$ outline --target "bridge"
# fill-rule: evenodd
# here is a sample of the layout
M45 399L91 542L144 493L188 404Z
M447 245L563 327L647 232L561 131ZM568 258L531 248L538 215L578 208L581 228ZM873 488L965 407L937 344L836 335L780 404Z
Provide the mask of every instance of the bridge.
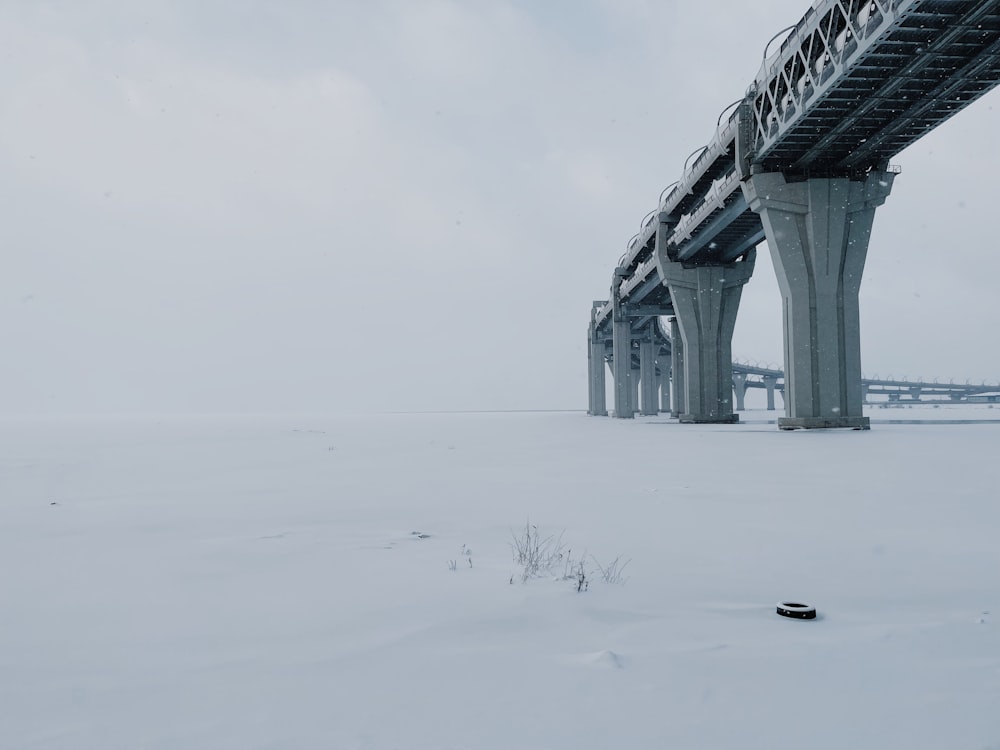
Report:
M655 332L660 316L671 316L670 378L680 422L737 422L731 395L731 342L743 285L752 277L757 244L767 241L783 301L785 417L778 420L781 429L846 427L867 430L860 356L859 290L875 211L888 197L899 169L889 164L894 156L1000 83L1000 0L817 0L796 25L783 29L765 46L763 63L745 94L722 110L710 141L687 156L679 179L661 192L657 207L645 215L614 269L609 299L593 305L589 333L589 414L605 414L605 363L612 365L615 416L631 418L643 400L634 393L651 395L656 374ZM639 349L638 383L634 383L632 347Z
M629 396L633 417L636 412L648 416L668 412L674 417L680 417L682 406L680 378L675 378L671 387L671 371L676 365L670 330L674 324L665 325L664 319L658 318L649 323L632 341L628 356L631 390ZM883 378L876 377L861 379L864 404L948 403L953 404L1000 403L1000 384L979 384ZM745 410L745 393L750 389L765 389L767 410L775 410L775 392L785 397L785 374L783 370L734 360L731 364L731 402L736 412ZM609 336L600 342L601 367L607 362L614 366L613 342ZM607 416L603 389L600 394L591 394L591 405L596 401L601 411L589 413ZM594 302L594 311L604 306L605 301ZM678 367L677 374L682 377L682 368Z
M980 384L898 379L883 379L876 376L872 378L862 377L863 403L884 405L922 403L938 404L942 403L957 404L1000 403L1000 384L989 384L984 381ZM782 370L734 361L732 366L733 372L733 386L736 412L744 410L744 400L747 389L765 389L767 393L767 410L775 410L774 392L784 393L784 374Z

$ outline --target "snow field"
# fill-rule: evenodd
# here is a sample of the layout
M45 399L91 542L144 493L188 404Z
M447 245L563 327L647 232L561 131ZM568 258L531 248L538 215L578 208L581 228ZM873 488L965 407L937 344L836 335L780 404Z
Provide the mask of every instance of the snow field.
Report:
M13 420L0 422L0 748L499 748L768 748L799 741L812 747L1000 748L1000 585L998 424L880 424L878 420L989 420L1000 413L973 407L916 408L872 411L872 432L782 433L766 422L775 414L751 410L738 426L688 426L660 418L622 422L570 413L376 415L368 417L235 417ZM592 584L577 594L574 582L547 578L512 584L511 536L529 519L580 555L631 558L625 585ZM807 601L820 611L816 622L789 621L773 613L778 599Z

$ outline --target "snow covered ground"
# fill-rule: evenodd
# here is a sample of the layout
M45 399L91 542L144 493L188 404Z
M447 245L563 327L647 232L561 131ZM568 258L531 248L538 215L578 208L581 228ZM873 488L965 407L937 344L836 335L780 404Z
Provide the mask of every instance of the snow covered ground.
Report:
M748 411L739 426L687 426L661 418L622 422L574 413L406 414L359 417L259 417L8 420L0 422L0 749L62 749L494 748L1000 748L1000 422L1000 409L943 406L872 410L872 431L778 432L768 411ZM586 592L551 576L512 585L511 533L529 520L545 532L560 533L573 557L630 558L624 586L593 581ZM816 621L790 621L773 612L780 599L804 599L821 613Z

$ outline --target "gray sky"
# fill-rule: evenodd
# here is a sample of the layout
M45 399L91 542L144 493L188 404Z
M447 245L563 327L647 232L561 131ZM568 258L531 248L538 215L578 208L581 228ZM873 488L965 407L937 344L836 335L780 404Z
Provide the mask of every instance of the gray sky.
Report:
M718 114L753 82L767 39L802 16L808 0L731 0L694 4L653 0L372 0L317 2L10 2L0 5L0 244L0 413L237 412L510 408L586 408L586 328L591 300L606 297L613 265L664 187L679 177L686 156L711 138ZM877 218L862 290L862 358L866 374L1000 381L995 288L1000 278L1000 248L990 221L997 209L995 133L1000 132L1000 94L994 91L894 160L904 170ZM732 348L737 358L781 363L780 302L765 247L745 292Z

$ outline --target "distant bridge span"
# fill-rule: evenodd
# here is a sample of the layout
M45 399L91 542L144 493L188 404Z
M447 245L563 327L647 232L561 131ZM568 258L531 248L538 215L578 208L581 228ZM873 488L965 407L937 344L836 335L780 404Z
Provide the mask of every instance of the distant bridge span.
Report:
M674 316L672 380L679 399L678 417L684 422L737 422L730 395L731 341L742 288L753 272L756 245L767 240L783 300L786 395L782 429L844 427L867 430L861 372L858 294L875 211L887 198L898 170L888 164L895 155L1000 83L1000 0L817 0L798 23L778 34L788 34L765 60L745 95L723 110L711 140L688 157L679 180L662 191L657 208L647 214L615 267L609 298L593 306L589 334L590 414L607 414L604 392L605 362L612 363L615 415L630 418L638 409L635 392L652 391L655 367L637 387L632 381L632 343L649 338L657 315Z

